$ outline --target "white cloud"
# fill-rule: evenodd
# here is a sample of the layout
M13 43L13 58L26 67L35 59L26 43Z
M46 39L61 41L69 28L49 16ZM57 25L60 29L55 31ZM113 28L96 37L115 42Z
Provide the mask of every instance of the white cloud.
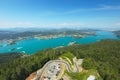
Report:
M115 6L107 5L102 5L102 8L108 10L120 10L120 5Z
M115 23L117 24L115 25L120 27L120 23Z
M0 28L17 28L21 27L22 29L22 27L27 28L33 27L44 28L53 28L51 27L56 28L63 28L66 27L64 28L75 27L79 27L85 25L81 23L61 23L47 24L40 24L38 23L36 24L28 22L14 22L16 23L10 22L1 22L0 24Z
M110 10L120 10L120 5L116 6L106 5L100 5L100 7L94 8L82 8L69 11L64 12L64 14L69 14L82 12L89 11L97 11Z
M29 26L30 27L34 25L28 22L13 22L15 23L11 22L1 22L0 24L0 28L9 28L20 27L24 27Z
M49 24L48 26L61 27L79 27L85 25L81 23L59 23L57 24ZM45 26L46 26L46 25L45 24Z
M1 22L0 24L0 28L34 28L32 27L41 28L107 28L105 29L110 28L120 28L120 23L95 23L91 22L89 23L85 22L87 23L75 22L71 22L57 23L42 24L38 23L26 22Z

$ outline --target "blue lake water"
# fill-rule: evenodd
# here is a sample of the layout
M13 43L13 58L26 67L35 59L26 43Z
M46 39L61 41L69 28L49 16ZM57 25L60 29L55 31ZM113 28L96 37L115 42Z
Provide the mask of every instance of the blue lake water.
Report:
M2 47L0 47L0 53L9 52L19 52L23 51L28 54L31 54L36 52L37 51L49 48L55 48L61 46L69 46L67 45L71 42L75 42L74 41L79 44L86 44L96 42L103 39L119 39L120 41L120 39L115 36L112 32L99 31L95 32L97 33L97 36L89 36L82 38L65 37L61 37L52 39L45 40L32 38L33 39L29 39L18 41L17 44L6 46L6 43L0 43L0 45L5 45ZM11 51L12 48L18 48L20 49L16 50Z

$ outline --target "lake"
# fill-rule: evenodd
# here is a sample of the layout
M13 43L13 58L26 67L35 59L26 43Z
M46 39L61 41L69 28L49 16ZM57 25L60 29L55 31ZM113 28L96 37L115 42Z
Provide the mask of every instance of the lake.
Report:
M86 44L96 42L103 39L116 39L120 40L120 38L116 37L115 34L111 33L113 32L101 31L97 31L96 34L97 32L97 36L87 36L83 38L73 38L72 36L70 37L62 37L51 39L46 40L40 39L35 39L35 38L23 40L17 42L17 44L6 46L7 43L6 42L4 43L0 43L0 45L4 46L2 47L0 47L0 53L9 52L25 52L27 54L32 54L36 52L37 51L49 48L55 48L61 46L68 46L70 42L75 42L79 44ZM16 49L14 50L10 50L15 48L19 48L16 50Z

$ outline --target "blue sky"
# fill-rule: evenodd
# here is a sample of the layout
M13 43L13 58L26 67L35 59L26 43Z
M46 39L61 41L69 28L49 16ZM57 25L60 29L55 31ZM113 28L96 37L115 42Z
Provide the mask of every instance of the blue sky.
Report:
M57 28L61 28L65 27L70 28L68 27L83 28L102 28L111 29L113 28L120 29L120 0L0 0L0 28L6 28L23 27L27 28L34 27L50 28L52 27Z

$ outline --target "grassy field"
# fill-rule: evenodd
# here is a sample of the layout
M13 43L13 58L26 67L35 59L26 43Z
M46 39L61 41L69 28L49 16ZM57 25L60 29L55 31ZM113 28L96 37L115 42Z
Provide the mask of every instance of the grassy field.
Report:
M97 80L102 80L102 79L99 75L97 71L93 69L89 70L84 70L81 72L75 73L71 73L67 71L65 71L65 75L66 74L73 80L87 80L87 79L90 75L94 75L95 76Z

